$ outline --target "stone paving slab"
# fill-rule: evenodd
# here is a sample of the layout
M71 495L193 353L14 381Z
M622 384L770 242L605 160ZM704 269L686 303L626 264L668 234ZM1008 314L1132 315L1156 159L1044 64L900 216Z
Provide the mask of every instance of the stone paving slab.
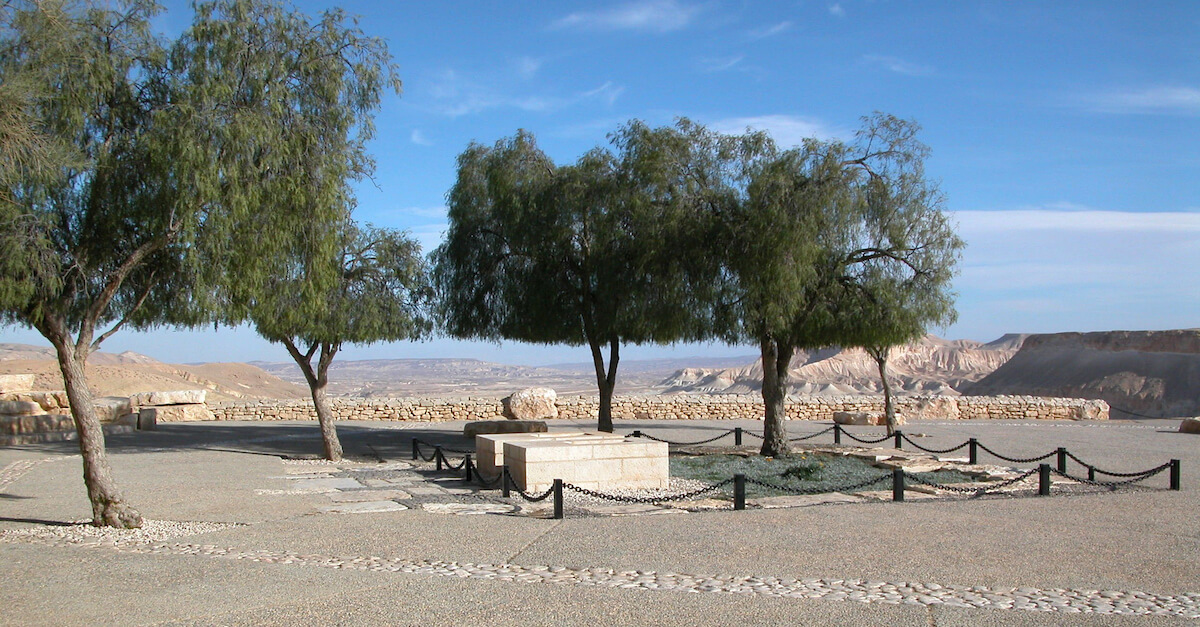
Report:
M326 492L338 490L349 490L362 489L365 485L353 479L341 478L315 478L313 479L302 479L294 481L293 489L303 491L322 492Z
M862 499L856 496L834 492L814 495L793 495L748 499L747 504L767 509L801 507L834 503L860 503Z
M381 501L366 501L338 503L318 507L323 511L327 513L341 514L356 513L375 513L380 512L403 511L409 509L405 506L390 500L385 500Z
M401 490L389 489L387 490L359 490L344 492L334 492L326 494L329 499L335 502L359 502L375 500L404 500L411 499L413 495Z

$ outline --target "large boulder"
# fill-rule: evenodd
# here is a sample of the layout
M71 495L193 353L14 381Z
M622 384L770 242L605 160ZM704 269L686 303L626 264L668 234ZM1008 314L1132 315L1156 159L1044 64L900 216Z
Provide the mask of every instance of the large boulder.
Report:
M539 433L548 431L546 423L542 421L530 420L497 420L495 421L476 421L468 422L464 427L464 436L472 439L477 435L505 433Z
M32 390L36 379L36 374L6 374L0 376L0 393L11 392L23 392Z
M842 425L863 426L882 426L886 425L886 415L883 413L859 412L833 412L833 418L834 422ZM896 418L896 425L902 425L907 424L904 418L901 414L897 413Z
M532 420L553 419L558 417L558 411L556 405L557 396L554 390L547 388L526 388L502 399L503 409L503 415L510 420Z
M1200 434L1200 418L1186 418L1180 423L1179 432L1181 433Z
M38 403L32 401L20 400L0 400L0 415L5 415L16 416L40 414L44 413Z
M161 391L134 394L128 399L131 404L138 407L180 405L205 403L207 390L202 389L193 390Z
M148 425L142 428L153 429L159 423L167 422L212 421L216 419L213 413L204 404L189 404L185 405L173 405L141 408L139 412L138 425Z

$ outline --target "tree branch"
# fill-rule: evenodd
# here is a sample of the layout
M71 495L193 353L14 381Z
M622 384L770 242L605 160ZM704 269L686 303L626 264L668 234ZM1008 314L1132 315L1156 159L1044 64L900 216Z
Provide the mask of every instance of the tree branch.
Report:
M154 286L154 277L156 273L152 272L145 289L133 306L118 323L92 342L88 352L94 352L98 349L102 342L109 338L125 325L133 314L138 311L148 297Z

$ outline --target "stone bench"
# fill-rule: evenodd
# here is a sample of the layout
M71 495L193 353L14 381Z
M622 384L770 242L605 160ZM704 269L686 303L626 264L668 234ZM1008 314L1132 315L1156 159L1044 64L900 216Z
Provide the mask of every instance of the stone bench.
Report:
M483 476L488 477L496 475L504 463L504 446L505 442L536 441L551 439L562 439L566 438L577 439L584 435L595 439L609 441L624 441L624 437L619 435L604 433L564 431L558 432L480 434L475 436L476 461L476 467Z
M625 488L669 488L669 470L668 447L666 443L642 440L629 440L608 434L592 435L580 433L563 437L509 440L503 443L503 461L517 487L528 492L541 492L551 487L556 478L583 488L598 490Z

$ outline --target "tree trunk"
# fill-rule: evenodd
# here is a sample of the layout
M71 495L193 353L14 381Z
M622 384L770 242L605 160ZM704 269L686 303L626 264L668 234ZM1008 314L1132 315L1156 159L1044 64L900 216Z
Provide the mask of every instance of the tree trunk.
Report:
M321 433L324 455L327 460L340 461L343 456L343 450L336 431L335 420L326 392L328 380L327 373L335 355L340 348L340 344L317 343L312 345L307 353L301 353L295 343L288 337L281 341L286 347L308 382ZM320 354L316 368L314 370L311 360L319 348Z
M885 347L881 349L872 349L868 351L876 361L880 376L884 394L885 416L886 426L888 435L894 435L897 426L896 421L896 414L889 379L887 375L887 362L890 351L890 347Z
M143 521L139 512L126 503L116 487L107 458L104 436L100 422L96 414L92 395L88 387L84 366L88 351L87 345L81 351L69 344L68 336L48 337L55 347L74 422L78 433L78 442L83 462L83 476L92 508L94 525L124 528L140 528Z
M612 400L615 387L616 375L619 359L619 344L618 340L611 340L610 345L610 357L607 371L605 367L602 351L598 342L590 342L597 379L599 395L598 422L598 431L612 433L614 429L612 418Z
M760 343L763 373L762 395L764 404L764 438L760 453L764 456L780 457L790 454L790 449L786 429L786 397L789 378L789 368L793 350L790 345L779 343L769 337L761 339Z

